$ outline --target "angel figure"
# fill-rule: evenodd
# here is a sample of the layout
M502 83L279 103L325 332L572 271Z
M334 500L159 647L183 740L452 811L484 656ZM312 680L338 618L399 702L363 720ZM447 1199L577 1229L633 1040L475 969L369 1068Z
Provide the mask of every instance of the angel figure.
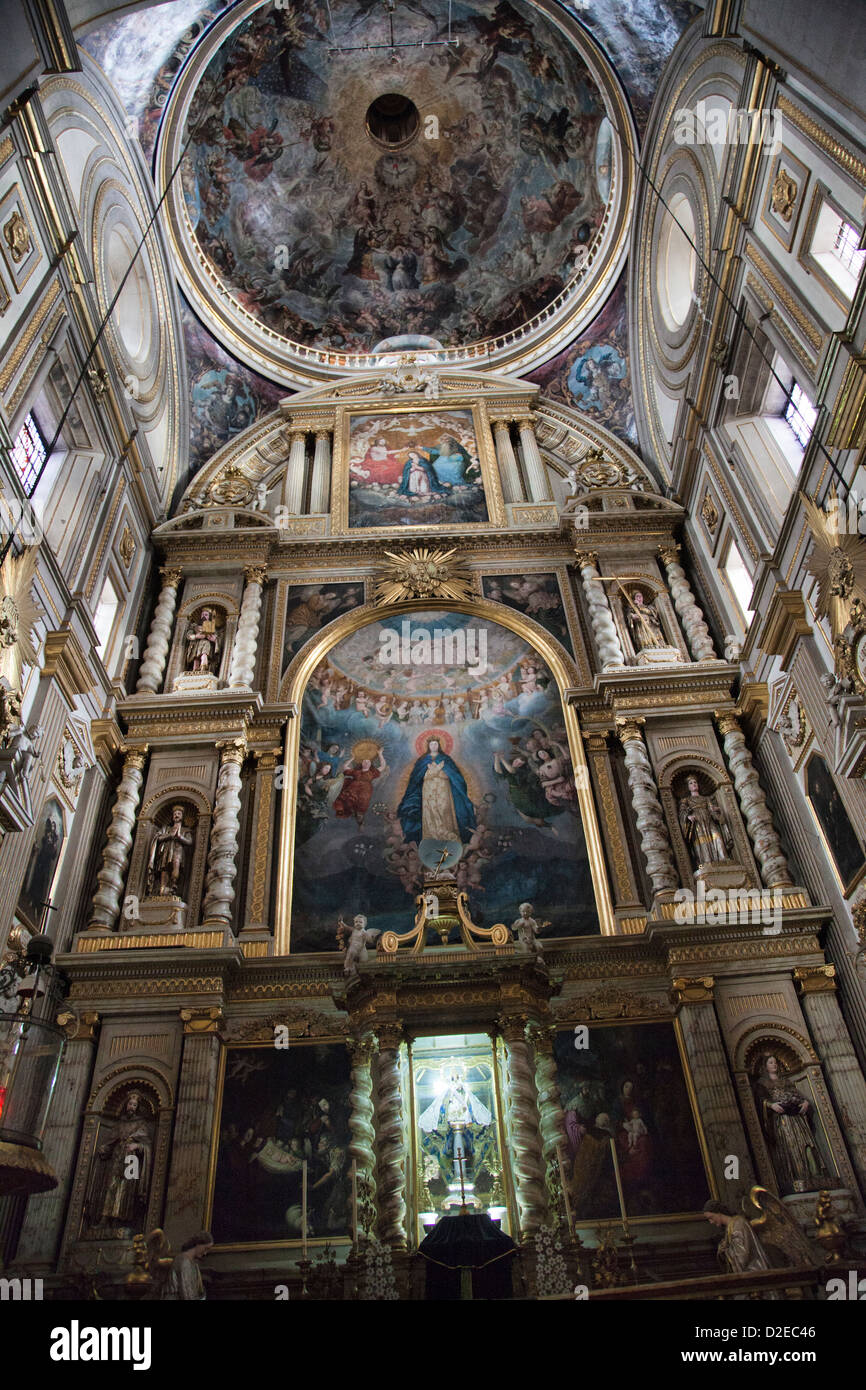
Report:
M539 934L551 925L550 921L539 922L532 916L533 910L533 904L527 901L520 904L520 916L511 925L511 929L521 944L526 947L535 956L541 955L543 950L542 944L537 939Z
M702 1210L710 1224L723 1229L724 1233L717 1250L718 1257L728 1273L741 1273L772 1269L771 1261L746 1216L732 1213L720 1201L708 1201Z
M367 946L373 944L381 934L379 930L367 928L367 917L362 914L356 914L351 927L340 917L337 930L337 938L340 948L344 950L344 974L351 977L358 976L358 964L364 957Z

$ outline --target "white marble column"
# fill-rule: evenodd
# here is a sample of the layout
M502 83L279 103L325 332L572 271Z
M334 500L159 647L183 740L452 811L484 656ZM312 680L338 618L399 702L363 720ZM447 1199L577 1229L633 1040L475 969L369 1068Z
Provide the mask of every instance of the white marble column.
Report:
M546 1165L546 1178L550 1203L560 1220L569 1225L567 1196L562 1190L561 1164L567 1145L564 1113L562 1109L554 1055L555 1025L544 1025L532 1022L527 1025L526 1035L535 1054L535 1087L537 1096L542 1150Z
M376 1125L378 1144L377 1184L378 1234L383 1243L401 1249L406 1247L405 1155L402 1096L399 1063L399 1047L402 1040L402 1030L395 1026L378 1028L379 1050Z
M739 801L761 870L763 882L768 887L785 887L792 884L792 878L777 834L743 733L735 715L716 712L715 716L720 730Z
M162 684L170 644L178 590L182 577L182 570L163 567L159 572L163 580L152 622L136 688L137 692L156 693Z
M348 1122L350 1136L348 1148L349 1168L354 1161L356 1169L359 1239L372 1237L376 1219L374 1176L375 1166L373 1114L371 1061L378 1045L374 1036L369 1034L357 1039L348 1040L347 1046L351 1057L351 1090L349 1100L350 1108Z
M643 719L617 719L616 731L624 750L625 761L637 826L641 839L641 845L654 893L675 890L679 885L667 828L649 755L642 736Z
M210 1150L213 1120L216 1107L222 1042L219 1033L222 1020L220 1007L181 1010L184 1033L169 1174L166 1195L164 1230L175 1251L179 1250L184 1240L204 1227L207 1208Z
M283 503L291 517L302 513L306 477L306 429L292 429L290 436L290 451L284 478L283 493Z
M107 842L103 855L103 864L97 876L99 886L94 896L89 929L110 930L114 928L120 909L120 902L124 889L128 863L147 754L147 746L130 748L126 751L121 779L107 834Z
M83 1012L77 1018L65 1010L58 1016L58 1023L65 1027L70 1039L66 1045L51 1105L43 1142L43 1156L59 1180L56 1189L33 1198L28 1203L14 1264L24 1266L36 1276L53 1273L64 1226L68 1199L75 1171L82 1115L87 1103L94 1063L99 1016L93 1012Z
M836 1112L851 1158L862 1188L866 1192L866 1081L858 1064L850 1034L839 1006L833 965L795 968L794 975L801 994L801 1005L834 1102Z
M501 1030L506 1052L506 1079L507 1113L522 1240L533 1237L547 1218L547 1196L545 1184L545 1169L534 1086L532 1056L525 1034L525 1021L520 1018L506 1018L501 1021Z
M239 619L234 641L228 684L230 688L251 689L255 671L256 653L262 603L263 589L268 573L264 566L249 566L244 569L245 585Z
M580 570L590 615L590 619L603 671L625 665L624 656L605 589L599 577L597 556L590 552L577 552L576 558Z
M221 751L221 764L215 801L208 866L202 914L204 924L229 925L235 892L234 883L237 873L237 858L240 804L241 769L246 753L246 746L240 739L216 744Z
M518 424L528 487L531 501L541 502L550 500L551 494L547 471L540 452L532 420L524 417Z
M496 454L505 502L518 502L524 500L523 490L518 463L511 438L509 422L497 419L493 424Z
M309 509L312 514L320 514L327 511L329 502L329 489L331 469L331 459L330 430L318 430L315 435L315 447L312 468L310 505Z
M679 546L671 545L660 549L659 555L665 567L670 593L679 616L693 657L697 661L718 659L702 612L697 605L683 568L679 561Z
M734 1211L739 1210L739 1199L756 1181L742 1120L713 1001L713 978L676 979L673 983L674 997L681 1006L678 1013L684 1045L695 1090L700 1100L700 1112L711 1164L722 1200ZM729 1157L738 1159L738 1177L730 1178L725 1175Z

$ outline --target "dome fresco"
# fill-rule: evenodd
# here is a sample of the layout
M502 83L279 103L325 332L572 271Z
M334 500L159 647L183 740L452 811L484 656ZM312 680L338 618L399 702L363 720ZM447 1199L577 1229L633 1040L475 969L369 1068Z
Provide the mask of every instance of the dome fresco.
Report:
M591 63L538 8L505 0L453 5L450 44L446 13L421 3L397 12L392 49L387 10L360 0L335 0L329 29L327 6L283 10L269 5L222 17L199 39L169 98L161 132L157 175L166 178L185 144L181 188L170 199L175 246L213 325L226 323L259 353L369 353L379 340L406 334L434 336L453 349L524 331L541 313L596 292L622 242L610 208L622 198L621 152L610 117L620 121L626 108L609 99L615 81L594 49ZM250 365L267 365L267 356L252 356ZM604 69L606 94L595 74Z

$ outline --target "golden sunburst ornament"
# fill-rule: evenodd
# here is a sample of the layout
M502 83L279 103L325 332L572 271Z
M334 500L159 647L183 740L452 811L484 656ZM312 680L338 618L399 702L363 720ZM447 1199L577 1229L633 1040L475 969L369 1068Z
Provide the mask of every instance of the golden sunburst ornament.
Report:
M866 546L857 535L841 529L839 520L845 517L845 508L839 505L834 488L829 495L827 510L822 510L805 493L800 495L812 537L812 548L806 571L818 581L815 609L818 620L829 617L834 641L848 625L852 606L856 599L866 600Z
M32 639L34 625L40 615L41 610L32 596L31 591L35 570L38 547L32 547L17 556L7 554L0 570L0 673L12 687L18 686L22 665L36 665L36 653Z
M398 553L386 551L387 561L383 573L375 582L374 601L379 607L411 599L442 599L465 600L472 596L472 577L460 567L460 561L455 561L456 549L445 550L420 547L412 550Z

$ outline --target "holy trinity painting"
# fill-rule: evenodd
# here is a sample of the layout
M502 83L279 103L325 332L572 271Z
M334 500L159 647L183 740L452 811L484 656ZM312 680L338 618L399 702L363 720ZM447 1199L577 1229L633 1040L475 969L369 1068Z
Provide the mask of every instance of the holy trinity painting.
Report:
M347 1161L350 1073L348 1052L342 1043L292 1045L287 1051L268 1046L228 1047L227 1052L210 1227L218 1244L300 1240L301 1232L303 1162L307 1161L308 1235L315 1240L351 1235L351 1162Z
M672 1021L590 1028L588 1047L581 1047L577 1030L558 1032L555 1043L558 1083L565 1116L568 1153L566 1175L575 1219L588 1221L619 1217L620 1211L612 1149L615 1149L627 1216L631 1218L700 1210L710 1194Z
M339 915L367 913L370 929L405 931L412 923L414 897L423 884L425 845L456 844L461 854L454 871L479 926L518 919L520 902L530 900L545 927L541 938L595 933L599 929L569 746L557 686L544 661L524 640L502 625L452 612L428 610L376 620L339 642L313 672L303 703L293 866L292 951L333 950Z
M452 524L485 524L489 519L472 410L450 410L352 416L349 427L348 464L348 528Z

